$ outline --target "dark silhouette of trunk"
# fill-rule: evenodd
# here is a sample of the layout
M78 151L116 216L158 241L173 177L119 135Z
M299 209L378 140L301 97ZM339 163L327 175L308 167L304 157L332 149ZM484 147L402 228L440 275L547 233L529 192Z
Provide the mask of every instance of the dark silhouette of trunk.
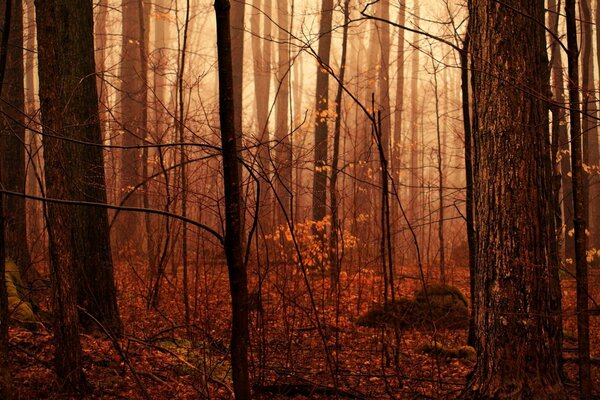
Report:
M405 43L405 29L398 29L398 47L397 64L396 93L396 102L394 110L394 120L393 141L391 163L392 179L399 182L402 159L402 136L404 103L404 92L405 70L404 66L405 60L405 52L404 47ZM404 26L406 22L406 6L404 0L400 0L399 5L398 25ZM398 220L400 215L398 203L394 200L391 205L392 221L394 224ZM398 234L393 234L392 243L397 250L398 247ZM401 193L396 193L400 199Z
M188 37L190 2L191 1L187 0L183 36L183 43L178 74L178 88L179 104L178 108L179 112L177 128L179 133L180 149L180 161L181 165L180 169L181 189L181 213L183 218L187 218L187 199L188 187L186 167L187 155L183 144L185 141L184 108L184 93L183 91L186 56ZM182 246L183 288L183 299L185 314L185 323L189 332L190 316L188 270L188 240L187 223L183 220L182 227Z
M9 354L9 338L8 327L9 323L8 300L8 296L5 275L5 251L6 247L5 238L4 194L0 192L0 395L5 399L10 400L12 397L12 383L10 371ZM9 38L13 30L11 24L13 17L12 13L13 5L12 1L4 2L4 7L0 11L3 17L1 38L0 43L0 98L4 93L4 87L6 67L9 49ZM3 187L4 183L2 173L4 166L0 162L0 187Z
M317 65L316 100L314 147L313 199L312 210L314 222L323 220L326 215L327 161L328 143L328 123L329 117L328 113L329 101L329 74L321 65L329 66L330 58L332 21L333 15L333 0L322 0L320 27L320 35L318 50L319 65Z
M244 49L244 29L245 7L245 1L241 0L234 0L231 4L231 30L232 52L234 90L235 130L240 139L242 136L243 92L243 71Z
M596 89L594 79L593 35L592 31L593 25L590 2L589 0L581 0L580 4L581 16L582 46L581 50L583 111L583 162L588 166L600 166L600 150L596 117L597 111ZM584 179L587 193L585 194L586 224L589 230L589 241L592 248L600 248L600 209L594 205L600 200L600 180L598 174L585 172Z
M548 222L553 216L549 201L552 191L548 186L548 103L545 99L549 82L544 24L544 3L521 0L510 3L513 7L502 7L492 0L473 0L470 7L470 27L474 104L477 122L473 127L475 220L477 247L475 290L475 314L478 360L471 377L470 397L480 399L504 398L523 399L537 398L566 399L560 372L561 350L556 340L560 333L560 315L552 306L552 259L550 252L553 225Z
M0 193L0 277L4 277L0 281L0 394L3 399L11 400L12 396L12 380L10 371L9 354L9 342L8 327L9 321L8 302L6 280L4 279L5 273L5 222L3 209L4 195ZM0 172L3 170L0 165ZM2 26L7 27L6 23Z
M284 209L278 213L276 224L286 226L286 217L291 219L292 203L292 152L290 132L289 128L290 122L289 118L290 98L290 77L291 73L290 54L290 34L288 33L290 29L288 0L281 0L277 3L279 31L278 60L278 88L276 108L276 132L277 176L276 180L277 194Z
M591 399L591 382L590 349L588 303L588 267L586 257L587 244L585 210L586 203L585 194L585 181L584 177L579 103L580 99L579 88L578 53L576 14L576 0L565 0L567 33L570 121L572 184L574 216L575 257L577 288L577 304L576 308L577 316L578 340L579 372L580 399Z
M41 107L44 132L55 136L43 136L44 154L47 195L52 198L106 203L106 196L102 140L100 128L94 57L92 10L91 2L45 2L36 3L39 51L38 55ZM119 334L121 329L117 306L110 242L107 210L96 207L69 207L65 205L48 204L48 228L50 236L51 263L57 319L64 317L65 321L58 321L66 331L65 337L72 341L76 331L76 322L71 322L71 290L76 289L77 304L82 308L81 321L85 328L96 328L96 321L115 334ZM65 363L63 372L69 373L70 366ZM75 141L61 140L58 136L68 138ZM64 346L71 346L65 341ZM81 144L74 141L89 143ZM67 326L72 323L75 327Z
M93 18L91 1L60 1L36 0L37 35L39 48L38 55L43 132L55 135L83 139L81 123L85 123L91 117L97 120L98 116L93 57ZM54 319L55 365L57 374L67 389L83 392L87 391L88 385L82 370L82 353L79 338L79 329L77 305L77 288L75 276L79 267L74 241L83 241L82 237L75 239L76 218L71 207L61 204L48 204L46 217L49 236L50 256L50 270ZM72 193L74 183L78 186L77 171L71 166L81 162L79 145L51 136L43 136L45 176L48 196L53 198L68 199L76 198L77 192ZM95 116L88 114L82 121L78 118L88 111L89 105L83 100L91 100L96 106ZM83 98L83 87L79 85L84 83L93 95L93 99ZM65 109L69 103L68 113ZM66 128L72 126L79 128Z
M469 30L468 28L463 41L462 51L460 55L461 71L461 95L463 122L464 136L465 180L466 184L465 204L466 216L467 240L469 255L469 263L470 297L471 303L469 323L468 344L475 347L476 343L475 311L475 280L477 275L476 268L476 257L477 251L474 224L473 176L472 123L476 124L476 117L475 112L471 118L471 106L469 96L469 55L470 39Z
M380 64L378 80L378 106L381 113L381 123L380 130L383 148L387 155L390 150L391 122L390 91L389 87L390 53L390 26L387 22L377 21L376 26L378 39L378 43L380 47ZM390 11L389 13L390 4L389 0L381 0L377 6L377 13L380 18L386 21L390 20Z
M418 225L422 224L420 210L422 195L420 187L421 176L419 165L419 95L418 86L420 50L419 45L420 34L415 33L413 36L413 50L411 70L411 112L410 145L410 168L409 191L409 215L411 224ZM419 22L420 5L418 0L414 1L414 18L415 24ZM416 237L421 239L423 228L415 228Z
M147 119L147 78L142 54L146 53L144 33L145 17L140 18L140 7L145 7L142 0L122 0L122 48L120 77L121 81L120 104L120 122L123 130L121 144L125 146L137 146L141 145L146 134L146 127L144 123ZM142 151L138 149L129 149L121 151L120 166L120 184L121 196L126 196L137 185L141 182L143 173L142 168L143 158ZM117 242L125 248L126 243L141 238L143 224L139 213L119 213L120 222L117 226ZM128 206L139 207L143 206L143 197L139 191L130 195L124 205Z
M254 0L251 18L254 81L256 112L257 130L254 136L258 146L257 153L258 169L261 179L259 183L261 189L259 203L259 222L266 231L270 231L271 221L268 217L272 203L271 202L272 197L268 182L272 171L269 150L269 138L270 92L272 68L271 56L272 52L271 34L272 30L271 16L272 12L272 0Z
M217 41L219 72L219 99L224 181L226 229L225 236L225 250L228 266L232 304L231 358L233 383L235 398L241 400L249 400L251 396L248 367L249 321L248 302L247 273L243 258L243 230L242 223L241 179L238 159L239 155L239 145L234 122L234 103L230 20L229 14L230 4L228 0L215 0L215 6L217 25Z
M10 0L12 4L12 18L10 26L10 36L7 50L5 72L2 91L2 102L0 106L0 161L2 165L2 182L5 189L14 192L25 193L26 176L25 143L25 118L23 113L25 108L24 89L23 47L23 8L21 0ZM4 214L6 227L5 238L6 245L5 254L7 258L13 260L18 266L27 287L34 279L27 241L26 202L24 198L12 196L5 199L4 203Z
M438 69L439 67L434 59L432 57L432 64L434 76L434 90L436 121L436 134L438 151L437 152L438 191L439 213L438 231L439 249L439 264L440 280L442 284L446 284L446 271L445 258L444 235L444 175L442 151L443 151L441 119L440 112L439 87L438 76L439 72Z
M337 193L337 185L340 144L342 116L343 86L345 81L349 22L350 17L349 0L345 0L344 5L344 21L342 43L342 55L341 55L338 87L335 100L336 112L335 116L334 137L331 174L330 183L331 217L330 251L331 271L331 275L334 288L339 284L340 266L340 258L339 240L340 234L339 207Z

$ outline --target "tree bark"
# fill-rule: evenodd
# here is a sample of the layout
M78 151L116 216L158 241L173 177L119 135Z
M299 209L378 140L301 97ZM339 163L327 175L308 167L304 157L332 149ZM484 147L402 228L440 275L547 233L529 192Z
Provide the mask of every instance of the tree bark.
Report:
M560 375L560 350L555 339L560 333L560 316L552 307L552 289L550 246L552 231L548 222L552 215L549 204L552 189L547 186L547 171L548 103L545 99L549 83L544 25L544 2L524 0L514 1L510 9L492 0L473 0L470 6L470 26L474 105L478 123L473 126L475 218L477 249L477 273L475 281L475 314L478 360L471 378L470 397L481 399L503 398L524 399L534 398L557 399L566 398Z
M600 165L600 149L596 117L597 113L596 96L596 89L594 79L593 34L592 35L593 22L591 12L590 0L581 0L580 4L581 16L582 46L581 52L583 111L583 163L590 167ZM600 210L594 204L600 200L600 181L598 173L593 172L584 172L585 187L587 192L585 196L586 224L589 230L589 237L590 247L595 248L600 247Z
M318 50L318 57L316 91L316 102L314 144L313 202L312 208L313 218L315 222L322 221L326 215L327 162L328 142L329 100L329 73L325 71L321 65L329 65L330 61L331 38L331 34L333 14L333 0L322 0L320 27L320 35Z
M576 14L576 0L566 0L565 6L567 31L569 91L571 152L572 185L574 218L575 259L577 287L577 304L576 308L577 316L580 399L591 399L591 375L589 325L588 300L588 268L586 256L587 244L585 207L586 205L581 133L579 81L578 52Z
M238 160L239 154L239 148L238 137L235 130L234 87L232 68L232 50L230 23L230 5L229 0L215 0L215 6L217 25L217 41L219 72L219 98L221 133L221 137L223 152L223 163L226 219L225 250L228 266L232 307L231 355L233 383L235 398L241 400L249 400L251 396L248 367L249 324L247 277L247 273L243 258L243 240L241 186L241 180Z
M145 41L142 35L145 17L140 19L139 7L145 7L142 0L122 0L122 48L120 77L121 81L120 96L120 112L121 124L123 131L121 144L125 146L138 146L142 143L147 127L143 124L147 119L147 79L142 54L148 50L144 47ZM125 196L142 181L142 155L140 149L126 149L121 152L120 165L120 186L121 196ZM124 247L129 242L141 237L143 223L138 213L121 213L120 220L117 230L117 242ZM139 192L134 192L123 205L141 208L143 199Z
M9 334L8 329L9 321L8 298L7 288L5 274L5 250L6 246L5 239L4 194L0 192L0 395L5 399L10 400L12 397L12 383L10 371L9 354ZM10 2L4 2L3 10L0 10L3 16L2 31L0 42L0 96L2 96L4 87L6 67L9 49L9 41L12 30L11 24L13 17L12 8L13 4ZM4 185L2 174L4 166L0 162L0 188Z
M106 203L104 166L95 75L92 10L91 1L80 2L73 0L65 2L45 1L36 3L39 51L38 55L41 109L45 136L43 138L47 195L52 198ZM51 265L57 318L65 331L65 343L59 338L59 347L71 347L77 333L77 318L73 323L71 314L75 306L70 304L74 289L78 305L82 308L81 321L86 328L96 328L96 320L115 334L119 334L121 329L117 306L110 242L107 210L96 207L70 207L53 203L48 206L48 228L50 236ZM69 349L62 349L70 354L70 362L75 362L78 356ZM65 363L63 373L71 375L69 363Z
M276 180L277 194L284 208L279 212L276 221L278 225L287 225L286 218L291 218L292 204L292 149L291 145L289 111L291 103L290 100L290 77L291 73L290 54L290 47L289 43L290 39L290 19L288 5L288 0L280 0L277 5L278 11L279 36L278 55L278 84L276 110L276 133L275 131L277 162L277 176Z
M23 6L21 0L10 0L12 4L12 20L10 26L10 36L7 51L6 63L2 94L3 101L0 105L0 147L2 170L2 181L5 188L10 191L25 193L26 177L25 142L25 119L24 115L25 103L24 95L23 40ZM30 285L34 279L28 247L27 234L26 202L24 198L11 196L5 199L4 212L6 228L5 235L6 246L5 253L6 257L14 261L18 266L26 286Z

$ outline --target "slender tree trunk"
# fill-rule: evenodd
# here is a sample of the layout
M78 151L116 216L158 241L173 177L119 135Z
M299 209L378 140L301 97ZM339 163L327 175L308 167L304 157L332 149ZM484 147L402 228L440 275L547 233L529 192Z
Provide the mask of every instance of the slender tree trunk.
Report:
M474 104L477 121L473 130L475 215L477 246L477 272L475 282L475 313L478 359L471 378L470 397L480 399L504 398L523 399L537 398L552 399L566 399L560 372L560 350L555 339L560 333L560 315L556 314L552 304L552 258L549 254L553 232L548 222L552 217L549 201L552 189L547 187L548 131L548 103L545 99L549 82L544 24L544 3L540 1L519 0L512 3L512 8L500 7L494 0L473 0L470 7L470 25Z
M9 323L8 296L5 275L5 262L6 258L5 253L6 246L5 237L4 194L0 192L0 394L3 398L8 400L12 399L12 383L10 371L9 354L9 336L8 327ZM10 35L13 31L11 22L13 21L13 2L4 2L4 7L0 11L3 17L1 38L0 43L0 98L4 93L4 84L6 76L6 68L9 50ZM4 187L4 182L2 177L2 173L4 166L0 162L0 187Z
M597 111L596 89L594 79L593 34L592 35L593 22L591 12L590 0L581 0L581 16L582 44L581 60L582 70L583 112L583 162L589 166L600 166L600 150L596 117ZM585 172L584 177L587 192L585 208L587 213L586 225L590 231L589 235L590 247L595 248L600 247L600 210L594 204L600 200L600 183L599 174L592 172Z
M566 15L568 54L570 123L572 186L574 213L575 258L577 287L577 315L579 370L580 399L591 399L591 382L590 349L588 303L588 267L586 257L587 244L585 210L586 201L584 188L585 182L583 166L579 101L579 84L578 51L576 17L576 0L566 0Z
M438 192L439 214L438 230L439 250L439 264L440 280L442 284L446 285L446 278L444 246L444 185L442 147L442 140L439 93L438 76L438 65L436 65L436 61L432 58L433 69L434 73L434 91L436 119L436 131L438 151L437 152Z
M315 111L316 124L314 140L314 162L313 185L313 202L312 209L314 222L321 221L325 218L326 214L327 162L328 142L329 73L325 71L321 65L317 65L316 100L316 113ZM328 67L330 61L331 35L333 12L333 0L322 0L320 27L320 36L318 48L318 53L319 63Z
M215 0L215 7L217 22L217 32L219 71L219 97L221 132L223 155L224 183L226 218L225 249L229 273L230 287L232 302L232 318L231 355L234 392L236 399L243 400L249 400L251 396L248 367L248 355L249 333L247 273L243 258L243 242L241 180L238 160L239 154L238 136L236 135L234 119L235 114L233 94L234 90L229 14L230 4L228 0Z
M180 161L181 186L182 190L181 195L182 217L187 218L187 194L188 188L186 168L187 157L184 144L185 140L184 117L184 95L183 88L185 67L188 36L189 21L190 1L186 0L186 10L183 37L183 45L181 52L180 64L178 77L179 111L178 126L180 146ZM182 251L183 281L183 299L185 314L185 322L189 331L190 317L189 295L188 280L188 247L187 224L184 220L182 226Z
M475 309L476 309L475 280L477 275L476 264L476 257L477 253L474 223L473 175L472 124L476 124L476 117L475 112L471 118L471 108L469 97L469 56L470 40L469 27L464 37L462 50L460 55L461 69L461 94L463 121L464 137L465 178L466 186L466 199L465 203L466 215L467 240L469 255L469 267L470 295L471 305L469 323L468 344L475 347L476 343Z
M396 93L396 102L394 110L394 122L393 141L391 163L392 179L399 181L402 162L402 141L403 115L404 109L405 53L404 47L405 43L405 29L398 29L398 49L397 64ZM406 22L406 7L405 0L399 0L399 7L398 24L404 26ZM393 201L391 210L393 223L399 220L399 207L397 202ZM392 240L394 247L398 249L398 235L394 234ZM401 193L395 193L400 198ZM396 185L397 189L400 186Z
M340 266L339 263L339 236L340 234L339 207L337 195L337 185L341 130L342 117L343 87L345 83L349 23L350 17L349 0L345 0L344 5L344 21L342 41L342 55L341 55L338 87L335 100L336 112L335 116L334 137L330 186L331 214L330 259L332 265L331 274L333 286L337 287L339 283Z
M409 196L409 215L412 224L419 225L422 223L420 210L422 195L419 181L424 178L420 176L419 161L419 95L418 88L420 51L419 44L420 36L416 32L413 36L413 55L411 67L411 121L410 144L410 163ZM414 17L415 23L419 23L420 6L418 0L414 1ZM421 237L422 228L418 228L416 233L419 238Z
M25 102L24 96L23 39L23 6L21 0L10 0L12 4L12 18L10 26L10 37L6 57L6 63L2 94L3 101L0 105L0 147L2 170L3 174L2 181L5 188L10 191L25 193L26 176L25 143L25 120L24 116ZM13 260L18 266L27 287L34 279L27 241L26 202L24 198L14 196L5 199L4 212L6 227L5 237L6 245L5 254L7 258Z
M122 146L139 146L145 137L147 127L143 124L147 119L147 79L142 54L146 54L145 39L142 35L144 31L145 17L140 18L140 7L145 7L142 0L122 0L122 46L121 63L120 122L123 130L122 137ZM142 164L144 158L139 149L126 149L121 152L120 190L121 196L125 196L143 180ZM143 224L139 215L135 213L120 213L120 224L116 226L118 235L117 242L124 247L128 243L141 237ZM142 193L134 192L123 205L139 207L143 205Z
M240 139L242 136L243 98L243 72L244 50L244 29L245 7L245 1L239 0L233 0L231 4L231 32L232 52L234 91L235 128Z
M278 49L278 90L276 108L276 128L277 176L277 193L283 207L276 221L277 224L286 226L286 220L284 215L290 218L292 209L292 151L289 124L290 120L289 116L290 102L290 77L291 73L290 54L290 47L289 43L290 39L290 21L288 4L288 0L280 0L277 5L278 11L279 34L278 38L279 42Z
M272 0L254 0L251 16L252 44L254 63L254 80L257 129L255 137L258 145L257 155L258 169L262 178L260 182L261 190L259 209L259 222L266 231L271 230L268 215L271 204L270 199L272 199L268 181L272 172L269 150L269 135L270 93L272 62L271 58L272 48L271 38L272 24L270 20L272 12Z

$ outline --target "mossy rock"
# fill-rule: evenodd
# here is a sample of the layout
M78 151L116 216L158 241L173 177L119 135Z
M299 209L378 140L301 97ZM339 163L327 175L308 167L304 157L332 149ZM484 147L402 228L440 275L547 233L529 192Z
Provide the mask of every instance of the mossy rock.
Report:
M473 347L469 346L462 346L455 348L445 346L441 343L437 341L432 341L426 344L421 347L420 352L425 354L429 354L447 358L459 359L474 363L477 356L476 351Z
M37 319L30 303L25 298L20 272L18 267L12 260L7 260L5 263L5 274L8 297L9 315L16 320L23 323L35 323Z
M426 287L426 295L424 290L422 289L415 293L415 300L419 302L426 302L428 298L430 300L428 301L445 303L449 302L454 303L461 303L468 308L468 300L465 294L461 290L454 286L439 284L434 284Z
M382 305L377 305L362 315L355 321L358 326L374 327L393 326L395 322L402 328L407 328L414 323L414 315L416 311L416 303L410 299L404 298L400 298L393 303L389 303L387 307Z
M427 288L427 298L423 292L416 293L414 300L403 298L386 305L377 305L357 319L356 324L360 326L373 327L391 326L395 325L402 329L429 329L436 328L459 329L467 329L469 319L467 299L459 289L449 286L436 285Z

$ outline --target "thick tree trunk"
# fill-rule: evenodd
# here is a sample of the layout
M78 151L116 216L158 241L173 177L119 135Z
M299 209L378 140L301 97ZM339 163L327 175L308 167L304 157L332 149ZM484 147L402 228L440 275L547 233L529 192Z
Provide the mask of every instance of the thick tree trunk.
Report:
M225 251L228 265L232 306L231 358L232 364L232 374L235 398L241 400L249 400L251 396L248 367L249 321L248 302L247 273L243 258L243 231L242 222L241 178L238 159L239 155L239 148L238 137L235 130L234 87L232 68L232 57L230 32L230 4L228 0L215 0L215 7L217 22L217 40L219 71L219 98L221 133L223 152L223 164L226 218Z
M329 117L328 113L329 101L329 73L325 71L321 65L317 65L316 100L314 148L313 197L313 203L312 208L314 221L320 221L324 219L326 215L327 162L328 142L328 125ZM333 0L322 0L320 27L320 35L318 50L319 63L328 66L330 61L331 37L331 33L333 14Z
M0 105L0 160L2 166L2 181L5 188L10 191L25 193L26 176L25 145L25 120L23 111L25 107L24 94L23 42L23 8L21 0L12 0L12 17L9 44L7 50L6 66L2 92L3 101ZM27 241L26 202L24 198L12 196L5 199L4 209L6 224L5 240L6 244L6 257L14 261L19 267L27 286L34 280Z
M82 2L74 1L58 2L50 1L36 2L39 51L38 55L40 84L40 94L44 132L54 135L44 137L44 149L47 195L53 198L106 203L105 179L95 74L92 11L91 1ZM58 338L60 352L63 345L70 358L61 368L71 378L71 369L79 356L70 350L77 337L77 319L71 321L75 304L71 305L72 290L76 290L77 302L83 309L81 322L88 328L96 327L94 319L117 335L121 329L116 300L107 211L97 207L71 207L55 204L48 204L48 225L50 237L51 269L53 279L56 314L60 328L64 332L65 342ZM89 146L57 138L62 137L89 143Z
M240 139L242 134L243 94L243 72L244 50L244 35L245 1L239 0L234 0L231 5L231 32L232 54L234 89L235 129Z
M502 6L491 0L473 0L470 9L470 24L474 106L478 121L473 130L475 215L477 246L477 273L475 281L475 319L477 330L478 361L472 376L471 396L480 399L504 398L523 399L536 398L565 399L560 372L560 350L555 339L560 333L560 316L552 306L552 288L550 247L552 231L548 222L552 215L549 204L551 189L547 184L547 170L548 104L544 99L548 89L548 72L544 25L544 2L521 0L512 3L512 8Z

